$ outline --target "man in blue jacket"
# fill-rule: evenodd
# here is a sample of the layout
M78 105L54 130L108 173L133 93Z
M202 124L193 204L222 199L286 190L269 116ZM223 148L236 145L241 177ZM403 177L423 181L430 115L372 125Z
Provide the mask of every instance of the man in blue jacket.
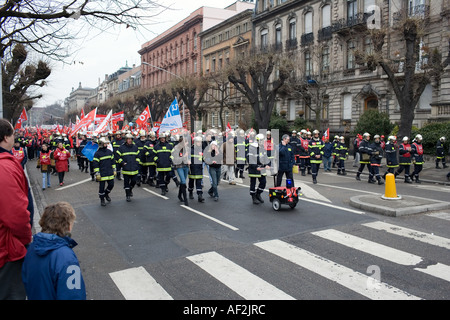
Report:
M282 136L282 140L279 146L278 157L278 163L279 167L278 170L276 186L281 186L282 178L285 173L287 179L291 179L292 183L292 187L294 187L294 183L293 174L292 170L295 163L295 156L292 148L289 143L291 138L286 134Z

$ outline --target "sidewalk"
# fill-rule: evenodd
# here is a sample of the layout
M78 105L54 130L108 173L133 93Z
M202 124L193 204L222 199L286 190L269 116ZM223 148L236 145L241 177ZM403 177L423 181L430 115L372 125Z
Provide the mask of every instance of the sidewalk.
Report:
M356 208L388 216L396 217L405 215L409 215L421 213L426 213L432 211L450 209L450 202L446 202L423 198L408 196L403 196L398 200L386 200L381 198L381 195L362 195L350 197L350 205ZM435 158L431 157L424 163L422 172L419 175L422 185L431 184L437 185L450 186L450 182L447 178L448 171L450 173L450 168L442 169L435 169ZM346 161L346 171L356 175L358 167L353 167L353 157L349 157L352 159ZM396 183L404 181L404 173L395 179ZM380 170L381 175L387 170L385 164ZM366 168L361 176L368 176ZM411 174L415 167L411 165Z

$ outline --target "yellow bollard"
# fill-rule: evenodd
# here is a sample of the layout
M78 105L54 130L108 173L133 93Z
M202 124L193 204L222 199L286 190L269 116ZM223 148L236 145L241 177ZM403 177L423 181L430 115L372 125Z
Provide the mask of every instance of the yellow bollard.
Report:
M385 182L385 192L384 196L382 196L383 199L388 200L399 200L402 198L401 197L397 195L395 180L395 175L390 173L386 175Z

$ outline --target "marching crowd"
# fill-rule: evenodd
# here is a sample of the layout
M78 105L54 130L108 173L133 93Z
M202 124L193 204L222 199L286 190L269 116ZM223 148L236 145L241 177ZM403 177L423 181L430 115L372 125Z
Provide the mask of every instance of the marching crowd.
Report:
M208 173L210 184L208 195L218 201L219 197L218 186L222 178L235 185L235 178L245 178L246 170L250 179L250 194L254 205L264 202L261 195L266 185L268 176L275 176L275 186L280 186L284 175L293 182L295 173L299 172L302 176L311 175L313 183L316 184L320 167L326 172L337 167L337 175L347 175L345 164L349 156L349 149L344 136L337 136L331 141L317 130L311 132L305 129L282 136L279 144L274 142L271 131L257 134L253 129L246 132L242 129L226 132L210 129L205 132L199 131L193 135L186 131L174 135L169 132L162 132L158 134L153 131L126 131L106 132L99 135L85 132L78 133L75 140L70 142L66 134L44 135L39 140L34 137L25 137L20 132L16 138L13 153L24 166L27 156L25 146L35 145L29 158L37 157L37 167L43 172L42 189L51 188L50 175L58 175L60 187L64 185L64 173L69 171L71 159L76 159L80 172L90 173L92 181L98 181L100 202L103 207L111 201L110 194L114 187L115 180L123 180L126 201L131 201L134 187L146 184L159 188L163 196L169 191L168 186L172 180L178 188L178 199L188 206L188 199L194 199L194 192L199 202L205 202L203 189L204 169ZM368 183L384 184L386 174L391 173L397 176L404 173L404 183L421 182L420 177L424 161L424 152L421 135L416 135L412 142L407 136L399 143L395 136L389 136L386 142L383 136L365 133L356 137L353 144L354 167L358 167L356 179L361 181L361 175L367 167L369 177ZM436 150L436 169L442 163L443 168L447 168L444 149L445 137L441 137L437 143ZM91 160L82 152L90 140L98 149ZM382 172L384 158L386 170ZM450 179L450 172L446 177Z
M110 194L114 187L115 180L123 180L126 200L131 201L134 186L144 184L157 187L164 196L172 180L178 186L178 199L188 206L188 199L194 199L194 191L199 202L204 202L203 191L204 169L208 172L211 186L207 193L217 202L219 198L218 185L223 178L233 185L237 177L244 179L247 174L250 181L250 193L253 204L263 203L262 195L268 175L274 177L276 186L281 186L283 175L294 183L294 174L310 175L316 184L320 167L329 172L337 166L337 175L347 175L345 165L350 152L343 136L335 136L333 142L319 135L319 130L303 130L282 136L280 143L275 143L270 131L258 134L253 130L247 133L240 129L223 133L213 130L191 134L187 132L174 135L164 131L158 135L153 132L111 132L99 135L79 133L74 141L65 134L26 135L22 132L16 132L8 121L0 118L0 186L4 195L0 199L0 299L86 299L85 287L77 258L72 249L77 244L70 236L76 218L74 209L69 203L59 202L46 207L39 222L43 230L32 237L31 230L34 210L28 181L23 169L27 161L37 157L36 167L42 172L42 189L51 188L51 175L58 175L60 187L64 185L65 172L69 171L71 163L75 158L80 172L90 173L92 181L99 182L99 198L102 206L111 201ZM395 136L389 136L385 143L383 136L375 135L372 141L369 132L354 139L354 166L359 166L355 179L361 180L361 174L367 166L369 174L368 182L382 184L387 173L397 175L404 173L405 183L420 182L419 176L424 162L422 138L419 134L410 142L407 136L398 143ZM436 168L446 168L444 144L446 139L442 136L436 144ZM95 146L93 157L89 157L85 150L89 146ZM387 170L381 175L382 158L386 158ZM450 172L446 175L450 181Z

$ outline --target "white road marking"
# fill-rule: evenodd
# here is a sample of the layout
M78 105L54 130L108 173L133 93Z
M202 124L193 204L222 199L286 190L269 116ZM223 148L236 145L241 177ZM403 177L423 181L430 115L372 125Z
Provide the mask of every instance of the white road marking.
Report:
M73 184L62 187L55 189L58 191L64 190L78 185L91 181L93 180L90 177L89 179L83 180Z
M389 233L413 239L429 244L436 246L442 247L450 250L450 239L434 235L419 231L398 226L387 223L381 221L377 221L363 224L361 225L378 230L385 231Z
M402 251L355 236L332 229L325 230L316 232L312 232L312 234L320 237L346 246L381 258L402 265L416 265L422 261L422 258Z
M150 193L166 200L170 199L169 198L158 193L153 191L146 188L144 188L142 189Z
M180 206L201 216L211 220L232 230L235 231L239 230L239 229L235 227L220 220L205 214L188 206L182 205Z
M281 257L300 266L318 274L328 279L371 299L378 300L418 300L420 298L385 283L377 281L373 278L358 272L300 248L289 244L280 240L272 240L263 242L257 243L255 245L271 253Z
M187 258L201 268L245 299L250 300L295 300L295 299L264 280L226 258L215 252L210 252L187 257Z
M137 267L115 272L109 274L112 279L126 300L174 300L156 281L143 267Z

